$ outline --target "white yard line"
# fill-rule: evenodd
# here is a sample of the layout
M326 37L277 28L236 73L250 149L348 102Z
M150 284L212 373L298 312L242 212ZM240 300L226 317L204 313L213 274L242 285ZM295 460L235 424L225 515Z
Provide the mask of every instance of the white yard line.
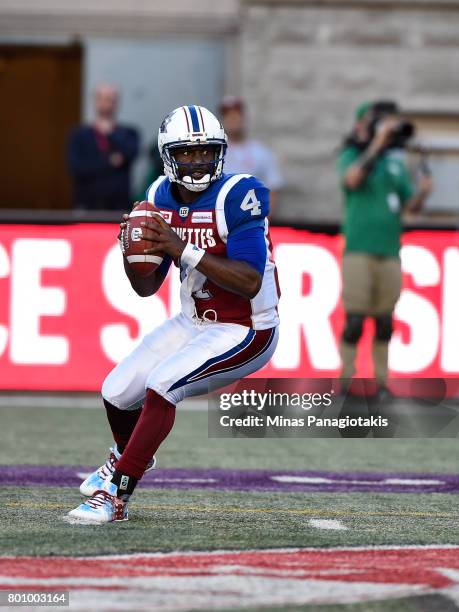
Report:
M349 529L339 520L317 519L309 519L308 521L311 526L318 529L333 530L345 530Z
M291 475L274 475L269 478L277 482L286 483L309 484L348 484L380 486L393 485L398 485L403 486L407 485L416 486L441 485L446 485L444 481L436 479L414 478L388 478L381 480L360 480L341 478L333 478L309 476Z
M213 478L155 478L154 483L181 483L198 484L217 483L218 481ZM76 476L79 478L85 479L90 476L94 472L76 472Z

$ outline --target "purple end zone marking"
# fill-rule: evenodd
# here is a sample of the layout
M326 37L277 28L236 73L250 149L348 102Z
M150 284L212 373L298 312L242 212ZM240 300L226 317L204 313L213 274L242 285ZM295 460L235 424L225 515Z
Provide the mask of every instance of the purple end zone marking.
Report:
M453 474L412 473L400 472L353 472L245 470L160 468L147 474L141 482L142 486L150 488L184 489L197 488L220 490L288 492L370 492L393 493L459 493L459 475ZM78 487L83 478L78 473L88 473L94 468L78 466L13 465L0 466L0 485L19 486L35 486Z

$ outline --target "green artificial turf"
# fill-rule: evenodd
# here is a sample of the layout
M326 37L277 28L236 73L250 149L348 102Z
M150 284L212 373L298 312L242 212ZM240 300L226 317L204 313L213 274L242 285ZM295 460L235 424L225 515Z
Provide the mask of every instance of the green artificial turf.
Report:
M449 472L457 472L459 451L457 438L418 439L414 438L386 439L266 438L207 438L207 411L188 411L179 407L175 427L158 452L158 467L215 467L233 469L358 470ZM0 464L99 465L105 461L108 448L112 442L104 409L12 408L0 408L3 435L0 450Z
M269 548L423 544L459 544L459 511L456 494L436 494L260 492L223 491L198 489L155 489L139 487L130 506L130 521L100 526L73 524L64 521L65 514L83 500L76 488L3 486L0 492L0 555L90 555L164 551L235 550ZM207 412L179 409L174 430L158 452L158 467L250 469L397 471L432 473L453 473L457 470L458 444L456 439L297 439L207 438ZM2 440L0 447L0 464L79 465L98 466L105 460L111 441L104 410L44 408L1 408ZM250 607L251 612L406 612L452 610L453 603L438 593L414 597L345 605ZM317 529L310 524L311 519L339 520L345 530ZM233 608L233 612L241 612L247 608Z
M242 549L287 547L419 544L459 544L459 533L456 528L459 518L459 512L450 495L415 495L348 493L293 493L213 491L208 490L144 489L138 491L130 506L130 521L100 526L74 525L63 522L64 514L83 501L77 490L66 488L20 488L4 487L0 494L0 548L2 554L21 555L62 554L75 555L185 550ZM309 519L331 519L340 521L346 530L317 529L310 525Z

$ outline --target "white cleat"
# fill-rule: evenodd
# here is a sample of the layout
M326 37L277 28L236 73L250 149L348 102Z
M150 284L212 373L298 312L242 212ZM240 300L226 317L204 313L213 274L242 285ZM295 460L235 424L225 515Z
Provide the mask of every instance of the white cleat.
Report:
M117 488L112 482L106 480L104 488L95 492L95 494L76 508L68 513L67 518L72 522L94 524L103 524L116 521L128 521L128 503L123 501L116 496Z
M105 464L101 466L87 477L80 486L80 491L83 496L91 497L97 491L103 489L106 482L112 475L116 467L116 465L121 456L117 449L116 444L114 447L110 449L110 454ZM149 471L155 468L156 462L155 456L153 456L146 469L145 472Z
M108 477L110 479L115 469L116 464L121 456L117 449L116 445L110 449L110 454L105 464L101 466L87 477L80 486L80 490L81 494L90 497L97 491L103 489Z

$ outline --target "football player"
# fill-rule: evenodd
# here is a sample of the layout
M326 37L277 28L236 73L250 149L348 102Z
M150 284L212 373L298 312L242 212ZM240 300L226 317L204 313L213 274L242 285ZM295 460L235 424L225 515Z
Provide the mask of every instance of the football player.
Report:
M145 471L154 467L156 451L173 427L176 404L187 397L208 392L210 380L217 389L219 377L236 380L257 371L269 361L277 346L279 321L277 309L279 290L268 231L269 191L260 181L248 174L225 175L223 169L227 140L220 121L205 108L198 106L181 106L167 115L159 130L158 144L166 175L157 179L147 191L147 199L161 211L162 218L156 217L145 223L144 237L152 243L146 254L166 253L161 266L147 277L138 276L124 259L125 270L134 290L141 296L152 296L163 283L172 262L181 268L181 312L146 335L140 345L114 368L103 383L102 395L115 444L106 463L84 481L79 490L90 498L68 514L75 519L98 523L128 519L128 500Z

